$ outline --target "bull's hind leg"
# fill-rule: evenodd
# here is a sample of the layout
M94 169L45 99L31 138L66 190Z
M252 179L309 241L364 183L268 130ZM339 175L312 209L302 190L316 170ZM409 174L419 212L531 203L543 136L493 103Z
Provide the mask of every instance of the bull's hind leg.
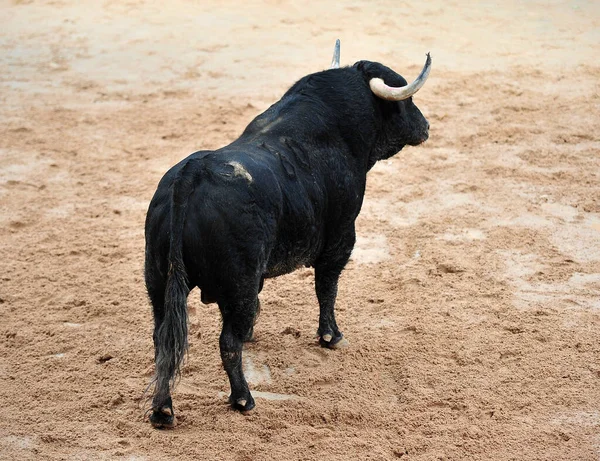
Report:
M252 295L241 300L234 300L219 302L219 306L223 317L223 325L219 343L222 361L230 382L231 392L229 400L233 408L242 411L250 411L255 405L242 369L242 354L243 342L252 337L252 331L258 307L257 292Z
M257 297L256 302L256 307L254 310L252 325L250 329L246 334L244 337L243 342L250 342L254 341L254 326L256 323L258 319L260 312L261 307L260 302L260 301Z
M321 346L335 349L344 347L348 345L348 341L344 338L338 327L335 317L335 303L337 295L338 283L339 278L342 271L349 259L355 240L355 235L353 229L351 233L347 235L345 239L333 246L324 253L315 264L315 289L320 308L318 336Z

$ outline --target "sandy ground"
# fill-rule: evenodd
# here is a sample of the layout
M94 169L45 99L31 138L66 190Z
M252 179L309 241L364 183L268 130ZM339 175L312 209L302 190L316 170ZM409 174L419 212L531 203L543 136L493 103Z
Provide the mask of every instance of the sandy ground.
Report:
M70 459L405 460L600 460L600 66L600 3L591 1L461 2L352 1L339 3L296 1L149 2L108 0L103 2L1 1L0 10L0 459ZM352 347L342 351L321 350L315 340L318 313L310 269L266 282L255 343L246 346L245 366L258 407L245 417L227 406L228 383L218 353L219 314L216 306L201 306L197 291L190 296L191 349L174 401L180 424L174 431L154 431L144 417L144 390L152 373L152 322L142 278L144 216L156 184L168 167L197 149L220 147L236 138L244 127L301 76L328 67L335 38L342 40L342 65L365 59L383 62L412 80L430 50L434 60L430 80L414 100L431 122L430 141L418 148L408 148L372 169L358 229L359 241L339 287L338 320Z

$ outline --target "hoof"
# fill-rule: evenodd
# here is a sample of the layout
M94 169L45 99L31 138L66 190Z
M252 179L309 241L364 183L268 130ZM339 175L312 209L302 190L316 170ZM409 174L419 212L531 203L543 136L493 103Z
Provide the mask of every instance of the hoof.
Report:
M255 407L255 403L253 398L250 395L249 398L239 398L234 401L234 400L230 398L230 400L232 407L236 410L243 412L247 412L251 410Z
M153 427L160 429L165 428L172 428L176 426L176 421L175 416L172 409L168 407L164 407L160 409L154 409L149 419Z
M329 348L334 349L343 349L349 347L350 344L348 340L347 339L342 337L339 341L335 343L328 346Z
M339 336L334 337L330 334L325 334L319 338L319 342L321 346L331 349L341 349L345 348L349 346L348 340L344 338L340 332Z

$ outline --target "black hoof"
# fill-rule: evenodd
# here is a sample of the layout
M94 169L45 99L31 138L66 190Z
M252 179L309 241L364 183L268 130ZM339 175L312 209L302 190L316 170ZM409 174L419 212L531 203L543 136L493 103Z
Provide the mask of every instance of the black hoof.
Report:
M252 396L249 393L248 397L241 397L234 399L230 395L229 401L233 409L243 412L247 412L251 410L255 407L255 402Z
M160 409L153 409L153 411L149 418L150 421L153 427L161 429L164 428L173 428L176 424L176 420L172 408L164 407Z
M343 336L343 334L339 331L337 335L335 335L330 333L321 335L319 333L319 344L323 347L333 349L341 349L347 347L349 343Z

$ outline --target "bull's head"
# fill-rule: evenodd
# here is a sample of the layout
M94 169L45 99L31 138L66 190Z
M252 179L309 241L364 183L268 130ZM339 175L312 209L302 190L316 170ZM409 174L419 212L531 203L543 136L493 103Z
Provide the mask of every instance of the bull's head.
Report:
M429 124L412 100L412 96L423 87L429 75L431 68L431 58L428 52L424 67L418 77L410 84L400 75L389 68L379 63L367 61L360 61L352 66L361 72L372 93L376 98L384 124L386 142L381 151L376 154L374 161L388 157L394 154L405 145L416 145L420 144L428 139ZM340 50L340 44L338 39L335 46L331 69L339 68Z
M389 127L386 131L388 135L394 137L403 145L419 145L428 139L429 124L418 108L413 102L412 97L424 84L429 74L431 67L431 58L428 53L425 66L416 80L409 84L402 76L382 64L368 61L361 61L355 64L356 68L361 71L372 92L378 99L384 120ZM387 155L392 155L396 152Z
M413 102L412 97L423 85L430 71L431 59L428 53L425 66L415 81L410 84L400 75L382 64L366 61L360 61L354 65L363 75L372 93L375 97L375 104L378 108L382 125L381 141L371 154L370 163L372 164L379 160L388 158L394 155L406 145L416 146L427 140L429 136L429 123L418 108Z

